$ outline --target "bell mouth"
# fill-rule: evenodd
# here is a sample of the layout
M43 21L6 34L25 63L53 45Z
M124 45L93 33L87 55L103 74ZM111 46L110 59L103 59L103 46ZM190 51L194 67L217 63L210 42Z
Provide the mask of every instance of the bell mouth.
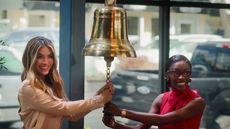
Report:
M130 44L128 40L120 39L91 39L85 46L83 50L83 54L86 56L97 56L114 57L118 56L121 57L136 57L136 53L133 48Z

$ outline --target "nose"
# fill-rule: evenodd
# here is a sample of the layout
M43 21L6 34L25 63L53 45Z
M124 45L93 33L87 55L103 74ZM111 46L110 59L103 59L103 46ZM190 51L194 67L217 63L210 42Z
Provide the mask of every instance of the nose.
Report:
M179 74L178 78L181 79L179 78L184 78L184 75L183 74Z
M42 63L44 64L48 63L49 59L45 57L42 59Z

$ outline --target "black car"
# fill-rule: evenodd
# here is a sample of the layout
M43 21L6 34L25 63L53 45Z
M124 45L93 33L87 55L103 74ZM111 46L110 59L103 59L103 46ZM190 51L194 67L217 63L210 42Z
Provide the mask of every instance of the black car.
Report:
M192 66L192 77L191 88L196 89L200 92L201 96L205 98L207 103L201 126L207 129L220 129L220 125L216 120L222 115L230 117L230 43L214 42L211 43L203 43L198 45L193 52L191 60ZM120 107L138 111L148 112L152 102L157 95L161 93L161 87L159 86L159 82L158 71L146 70L116 70L112 72L111 77L113 83L116 89L116 92L114 96L112 101Z

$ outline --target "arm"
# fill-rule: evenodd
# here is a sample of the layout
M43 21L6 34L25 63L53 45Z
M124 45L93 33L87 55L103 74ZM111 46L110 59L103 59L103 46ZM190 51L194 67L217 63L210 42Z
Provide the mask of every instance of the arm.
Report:
M161 125L175 122L190 118L195 115L203 113L203 111L205 107L205 101L201 98L196 98L190 102L184 107L180 109L163 115L146 113L131 111L127 111L127 113L126 118L135 120L146 124L153 125Z
M157 96L152 103L151 107L149 111L149 114L159 114L160 110L160 107L162 100L164 94L161 94ZM138 129L149 129L151 126L151 124L142 123L138 125L137 128Z
M20 89L19 96L22 107L22 108L25 107L24 110L37 110L42 112L51 114L55 115L70 116L75 116L74 118L78 119L86 114L92 110L96 109L97 108L103 107L105 103L111 100L112 96L112 95L108 88L104 90L99 94L91 98L84 100L73 101L67 102L60 99L55 99L43 91L39 89L34 89L29 85L25 85Z
M105 94L104 92L106 91L104 90L109 90L111 93L109 95L113 94L115 90L111 81L110 81L106 83L106 85L99 89L94 96L94 97L102 94ZM71 121L76 121L83 117L88 113L91 111L87 111L89 112L80 112L76 114L68 116L67 118ZM107 98L108 99L111 97ZM105 101L104 104L106 103ZM84 106L83 108L85 108Z
M112 110L112 114L114 113L114 115L121 116L121 110L123 109L121 109L115 105L111 103L107 105L109 106L104 108L106 109L103 111L105 112L103 119L103 121L105 125L114 129L148 129L152 126L151 125L145 124L139 124L135 126L121 125L123 124L116 123L112 115L107 114L106 113L110 113L109 110ZM149 111L149 113L159 113L160 106L163 94L160 94L153 102L151 107ZM109 107L110 106L112 107Z
M156 98L156 102L154 99L153 105L153 109L150 110L151 113L147 113L132 111L128 110L127 109L125 118L126 118L138 121L143 123L147 125L159 125L171 123L186 119L191 117L197 114L203 113L203 111L205 107L205 101L201 98L195 98L184 107L180 109L163 115L156 114L154 114L159 112L159 104L161 103L162 95L161 95ZM107 110L106 109L107 113L109 113L116 116L121 116L121 109L112 106L112 108L110 106ZM113 110L111 109L113 108Z
M120 124L115 121L114 117L108 114L104 114L103 119L102 120L105 125L113 129L149 129L149 127L148 126L144 126L140 127L139 125L135 126L124 125Z

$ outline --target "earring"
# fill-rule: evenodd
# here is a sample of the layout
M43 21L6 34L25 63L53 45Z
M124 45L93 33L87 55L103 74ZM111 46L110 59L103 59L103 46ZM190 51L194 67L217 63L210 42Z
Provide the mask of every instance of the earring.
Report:
M192 82L191 78L189 78L188 81L189 83Z

